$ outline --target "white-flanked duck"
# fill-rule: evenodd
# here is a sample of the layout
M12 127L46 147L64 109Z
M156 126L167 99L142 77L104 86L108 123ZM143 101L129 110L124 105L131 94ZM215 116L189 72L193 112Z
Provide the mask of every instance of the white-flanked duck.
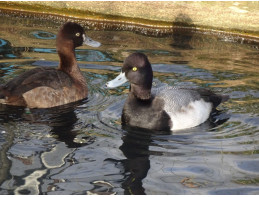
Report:
M153 130L177 130L191 128L204 123L209 117L212 111L222 102L228 101L229 97L225 95L218 95L209 90L200 88L201 89L194 89L187 87L172 87L168 86L150 90L152 87L153 73L152 68L147 56L142 53L133 53L126 58L123 65L121 73L113 80L109 82L105 85L109 88L115 88L128 81L130 82L130 91L122 112L122 124L137 127Z

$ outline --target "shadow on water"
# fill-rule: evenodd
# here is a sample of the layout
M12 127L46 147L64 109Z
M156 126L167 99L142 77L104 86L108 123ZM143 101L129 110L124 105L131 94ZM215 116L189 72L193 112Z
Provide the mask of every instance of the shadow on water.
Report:
M173 43L169 45L176 49L180 49L184 50L188 49L193 49L193 48L190 44L191 41L195 30L195 26L192 20L188 15L180 13L175 19L175 20L173 23L173 27L177 27L179 28L174 28L173 33Z

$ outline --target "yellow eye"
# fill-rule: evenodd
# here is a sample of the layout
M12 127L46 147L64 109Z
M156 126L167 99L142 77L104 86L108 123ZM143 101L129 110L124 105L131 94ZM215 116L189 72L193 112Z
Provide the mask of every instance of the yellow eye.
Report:
M132 69L133 71L137 71L137 67L133 67Z
M74 34L78 37L80 36L80 33L78 33Z

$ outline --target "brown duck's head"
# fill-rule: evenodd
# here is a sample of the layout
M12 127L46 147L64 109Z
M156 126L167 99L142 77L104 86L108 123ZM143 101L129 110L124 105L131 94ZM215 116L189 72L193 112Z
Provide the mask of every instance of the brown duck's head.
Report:
M99 47L101 44L98 42L93 40L86 35L84 30L82 26L76 23L72 22L68 22L64 24L59 31L57 37L57 48L60 49L63 47L69 46L73 48L74 48L84 45L82 44L88 45L94 47Z

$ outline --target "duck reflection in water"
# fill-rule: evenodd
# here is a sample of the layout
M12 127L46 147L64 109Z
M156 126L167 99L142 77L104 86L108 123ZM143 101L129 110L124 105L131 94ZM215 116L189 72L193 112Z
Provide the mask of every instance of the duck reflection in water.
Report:
M146 132L145 129L137 128L126 126L122 129L127 130L126 134L122 137L123 143L120 147L120 149L123 153L126 159L120 160L111 159L111 158L105 160L107 161L114 162L117 168L120 168L121 172L124 177L121 186L124 190L124 194L129 195L129 194L140 195L145 195L145 190L143 186L142 180L146 177L148 172L150 168L149 151L149 146L151 142L151 136L150 132Z
M85 146L94 141L91 136L84 136L90 139L84 139L85 143L78 143L74 141L77 136L79 132L75 128L76 124L78 124L78 119L75 112L76 107L87 101L87 99L84 101L80 101L64 105L51 108L43 109L30 109L22 107L3 105L0 104L0 122L20 121L27 122L34 124L39 124L47 125L51 128L50 132L51 136L55 138L59 141L64 142L68 148L75 148ZM93 126L91 125L85 125L83 127Z
M123 153L126 159L120 160L109 158L105 160L115 163L115 166L120 169L121 173L124 177L122 181L121 186L124 190L124 194L142 195L146 194L143 185L143 180L147 175L150 168L150 161L149 156L152 155L161 156L165 153L158 151L150 151L149 148L151 146L162 146L155 143L153 140L159 141L159 136L163 136L163 141L165 140L164 136L170 136L167 140L171 140L174 135L172 136L172 131L154 131L141 128L123 125L122 128L125 132L125 134L122 138L123 144L119 148ZM191 134L196 133L210 131L217 131L216 127L224 123L229 119L229 115L228 115L222 111L215 110L217 111L213 112L209 120L202 124L196 127L188 129L181 132L190 132ZM183 153L176 152L169 155L175 157L182 156ZM179 138L175 132L176 140Z

